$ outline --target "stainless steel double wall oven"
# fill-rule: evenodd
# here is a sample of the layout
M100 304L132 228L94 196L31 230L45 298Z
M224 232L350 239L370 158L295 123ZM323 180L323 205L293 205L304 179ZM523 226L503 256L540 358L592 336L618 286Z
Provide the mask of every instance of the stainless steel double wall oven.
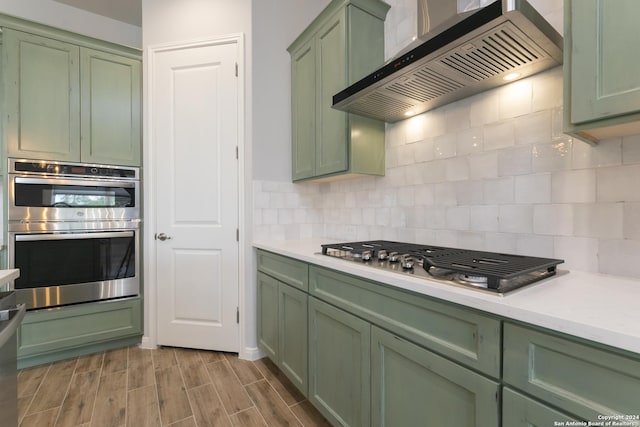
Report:
M10 268L19 268L21 273L15 284L17 300L32 310L95 301L135 296L139 294L140 196L139 168L18 159L9 159L8 181L8 263Z

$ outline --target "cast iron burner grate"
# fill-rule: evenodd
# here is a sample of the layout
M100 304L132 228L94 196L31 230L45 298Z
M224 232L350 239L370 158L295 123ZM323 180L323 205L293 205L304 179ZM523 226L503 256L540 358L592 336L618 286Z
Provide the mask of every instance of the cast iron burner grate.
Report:
M485 288L492 291L502 293L543 279L556 274L556 266L565 261L555 259L445 247L380 240L330 244L322 244L322 254L355 261L365 262L375 267L413 274L413 262L417 263L428 273L427 277L432 277L470 286ZM406 259L411 260L407 269L394 268L391 255L394 254L406 264ZM379 253L385 256L379 258Z

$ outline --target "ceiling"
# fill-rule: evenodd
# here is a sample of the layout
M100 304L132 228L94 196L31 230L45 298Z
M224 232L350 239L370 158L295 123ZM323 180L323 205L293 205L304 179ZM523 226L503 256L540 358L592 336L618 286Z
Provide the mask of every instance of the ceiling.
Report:
M55 1L93 13L104 16L136 26L141 27L142 19L142 11L141 0L53 0Z

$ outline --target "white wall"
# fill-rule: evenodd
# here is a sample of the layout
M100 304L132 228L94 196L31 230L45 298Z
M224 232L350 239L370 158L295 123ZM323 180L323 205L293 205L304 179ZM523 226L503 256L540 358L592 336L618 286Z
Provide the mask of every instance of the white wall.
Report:
M142 43L142 31L140 27L135 26L101 16L51 0L1 0L0 5L0 13L9 15L32 21L122 45L141 49Z
M288 181L291 176L291 155L290 58L286 49L325 6L329 4L329 0L275 0L271 1L253 0L253 55L254 77L253 105L254 179Z

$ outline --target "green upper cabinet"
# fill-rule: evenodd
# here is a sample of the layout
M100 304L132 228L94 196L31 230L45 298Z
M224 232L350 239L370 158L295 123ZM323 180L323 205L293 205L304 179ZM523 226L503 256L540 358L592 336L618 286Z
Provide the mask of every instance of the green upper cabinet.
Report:
M82 162L128 165L136 166L140 164L141 130L141 61L91 49L82 48L81 53L81 91L82 95L81 132L81 158Z
M640 34L637 30L637 17L640 13L640 2L633 0L565 0L564 96L564 129L566 133L585 141L594 143L601 139L640 133L640 57L635 53L640 43Z
M333 95L370 73L384 61L384 19L389 8L387 4L378 0L333 0L287 50L291 53L292 87L292 181L309 179L346 177L364 174L384 175L384 122L345 113L331 108Z
M70 44L47 38L3 28L3 72L4 84L3 117L4 137L9 156L70 161L78 161L80 149L80 102L79 47Z
M3 50L2 61L4 94L2 107L5 148L9 157L139 166L141 162L141 63L138 52L122 47L122 55L118 54L120 47L106 43L102 52L100 42L33 24L33 32L29 24L9 19L10 27L3 27Z

